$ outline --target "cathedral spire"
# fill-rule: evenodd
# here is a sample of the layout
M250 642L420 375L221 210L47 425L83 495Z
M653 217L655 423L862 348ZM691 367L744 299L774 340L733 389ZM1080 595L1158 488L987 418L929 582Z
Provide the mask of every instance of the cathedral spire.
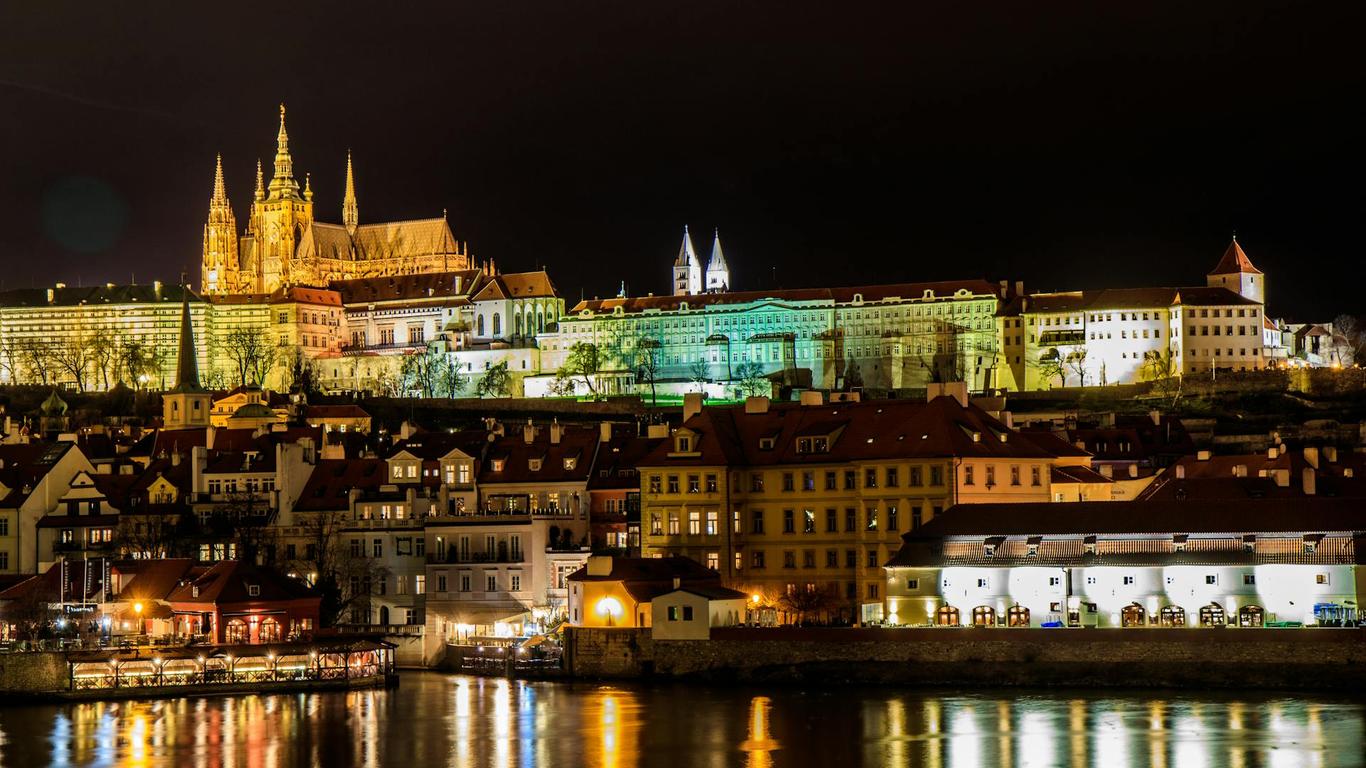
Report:
M216 166L213 193L211 200L211 206L219 206L228 204L225 186L221 153L216 156Z
M343 207L343 223L348 232L353 235L358 225L358 207L355 192L351 153L348 149L347 158L345 193Z
M298 198L299 188L297 182L293 177L292 160L288 144L288 137L285 121L285 106L280 104L280 124L277 136L277 151L274 161L274 175L270 183L271 198L287 197Z
M265 189L261 159L258 159L256 169L256 185L254 194L257 201L265 200Z
M710 256L705 273L705 287L708 292L726 292L730 286L730 278L728 266L722 248L719 237L719 227L714 232L714 240Z

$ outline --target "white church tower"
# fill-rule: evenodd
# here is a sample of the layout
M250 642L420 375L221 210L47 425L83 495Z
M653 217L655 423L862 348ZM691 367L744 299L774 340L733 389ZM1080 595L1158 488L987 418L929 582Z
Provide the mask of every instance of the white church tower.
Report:
M686 225L685 224L683 238L678 256L673 267L673 295L694 295L702 293L703 287L703 271Z
M1207 285L1211 287L1224 287L1260 304L1265 304L1265 275L1254 266L1238 243L1235 233L1232 241L1214 269L1207 274Z
M730 288L730 278L728 266L724 256L719 238L719 228L714 233L714 238L711 253L705 274L705 287L707 292L727 292Z

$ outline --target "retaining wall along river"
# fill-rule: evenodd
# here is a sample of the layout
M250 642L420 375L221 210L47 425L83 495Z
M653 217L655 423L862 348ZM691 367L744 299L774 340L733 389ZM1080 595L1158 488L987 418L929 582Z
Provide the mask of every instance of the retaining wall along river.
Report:
M1366 691L1366 629L1128 629L1100 630L1018 629L952 629L736 628L713 629L710 641L653 641L648 629L568 628L566 635L566 672L581 678L671 678L747 682L844 682L937 685L1206 687L1347 690Z

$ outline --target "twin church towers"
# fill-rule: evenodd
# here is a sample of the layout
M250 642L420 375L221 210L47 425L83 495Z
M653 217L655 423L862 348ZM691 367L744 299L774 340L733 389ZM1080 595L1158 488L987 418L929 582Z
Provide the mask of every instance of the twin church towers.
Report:
M314 193L307 173L301 188L295 176L285 118L285 106L281 105L273 174L268 184L258 159L254 192L247 223L240 235L226 189L221 154L218 159L204 236L200 290L213 294L269 293L290 285L323 286L335 280L470 269L471 262L467 247L455 240L445 217L361 224L351 157L347 155L345 190L341 208L341 224L322 223L314 219Z

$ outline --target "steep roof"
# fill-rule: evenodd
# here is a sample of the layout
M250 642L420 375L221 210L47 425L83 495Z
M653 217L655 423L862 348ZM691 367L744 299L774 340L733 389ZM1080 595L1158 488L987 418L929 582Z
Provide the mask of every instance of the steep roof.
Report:
M460 254L459 247L452 234L446 218L435 218L366 224L358 226L353 235L342 225L314 222L305 231L297 247L297 255L302 258L318 258L353 261L388 259L439 254Z
M54 297L49 302L47 289L38 288L18 289L0 292L0 306L11 307L57 306L176 303L186 300L197 304L206 300L187 287L171 284L129 284L82 287L61 286L51 289Z
M295 509L301 511L341 511L349 508L349 493L353 488L364 492L376 490L387 481L386 462L380 459L329 459L318 461L306 482L295 505Z
M1209 272L1209 276L1243 273L1262 274L1262 272L1254 266L1234 237L1214 269Z
M174 603L190 603L213 604L260 602L308 599L319 599L316 593L298 580L290 578L276 570L236 560L220 561L202 574L173 589L165 599ZM249 586L259 586L259 595L250 595Z
M1304 486L1304 472L1312 466L1301 451L1278 452L1274 458L1265 453L1226 455L1216 455L1203 459L1199 455L1185 456L1162 472L1155 481L1139 495L1138 500L1230 501L1267 498L1308 499ZM1321 453L1314 474L1314 496L1366 500L1366 457L1355 453L1339 452L1335 461L1330 462Z
M920 283L903 283L835 288L778 289L769 291L726 292L713 294L596 299L582 301L573 307L572 314L587 310L597 313L611 312L619 306L628 314L653 309L664 311L677 311L684 302L691 308L751 303L769 300L775 303L794 302L807 302L824 305L850 303L859 295L865 302L920 298L929 290L936 298L948 298L962 290L974 296L996 296L998 287L984 280L964 280Z
M271 295L270 303L274 304L289 303L301 303L318 305L341 306L341 296L336 290L298 286L284 286Z
M481 273L477 270L460 270L444 272L425 273L333 281L328 286L340 294L342 302L347 305L377 302L432 298L467 299Z
M1026 298L1022 310L1027 314L1042 314L1097 310L1118 310L1173 307L1171 306L1211 306L1250 305L1258 303L1223 287L1189 286L1177 287L1110 288L1095 290L1033 294Z
M867 459L903 459L960 457L1049 458L1053 455L1010 429L976 405L961 406L955 398L944 396L925 402L905 400L872 401L818 405L772 404L765 413L746 413L744 405L707 407L682 426L699 435L692 456L672 456L674 441L666 441L641 462L641 466L747 466L825 464ZM827 451L799 453L797 438L825 435L829 439ZM772 448L763 447L771 438Z

